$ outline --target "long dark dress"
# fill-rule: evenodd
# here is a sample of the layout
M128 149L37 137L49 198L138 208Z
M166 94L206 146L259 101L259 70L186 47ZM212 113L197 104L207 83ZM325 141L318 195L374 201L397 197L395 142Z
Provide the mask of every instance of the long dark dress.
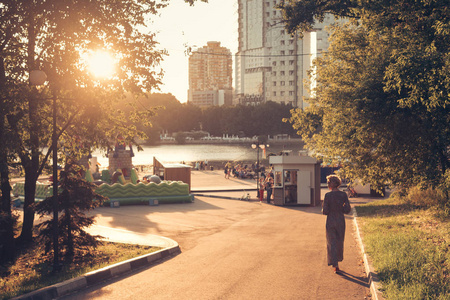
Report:
M350 213L350 204L346 193L341 191L332 191L325 194L325 196L322 210L324 215L327 215L326 228L327 250L327 257L328 265L337 266L339 262L343 260L343 250L345 234L345 222L344 213Z

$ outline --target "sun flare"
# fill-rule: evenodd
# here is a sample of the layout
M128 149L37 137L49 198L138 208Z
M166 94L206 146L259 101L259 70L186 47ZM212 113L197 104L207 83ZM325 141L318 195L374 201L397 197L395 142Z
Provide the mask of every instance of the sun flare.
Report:
M87 63L89 71L97 78L106 78L111 77L114 73L115 64L115 60L113 56L109 53L105 51L97 51L92 53L88 56Z

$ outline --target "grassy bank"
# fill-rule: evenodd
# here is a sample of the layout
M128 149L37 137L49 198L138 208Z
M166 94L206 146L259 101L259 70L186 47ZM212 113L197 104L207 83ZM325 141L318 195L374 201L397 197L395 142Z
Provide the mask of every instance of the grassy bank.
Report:
M391 198L356 207L360 222L366 251L372 259L374 267L380 278L383 288L383 296L387 299L450 299L450 223L448 218L443 218L437 207L420 207L409 204L398 197Z
M20 295L73 278L94 270L139 256L160 250L159 248L154 247L105 242L94 250L75 257L72 264L64 264L62 271L56 274L52 273L52 261L50 256L44 254L44 250L42 246L36 245L33 249L29 249L18 255L16 261L12 264L5 266L0 266L0 299L8 299Z

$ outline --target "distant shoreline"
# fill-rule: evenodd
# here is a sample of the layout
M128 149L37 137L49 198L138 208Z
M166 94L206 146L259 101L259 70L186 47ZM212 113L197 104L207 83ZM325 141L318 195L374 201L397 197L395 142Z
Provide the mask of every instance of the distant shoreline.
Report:
M212 144L234 144L243 145L247 144L250 145L256 142L252 140L246 140L224 139L218 139L216 140L186 140L184 144L194 144L199 145L203 144L207 145ZM289 139L271 139L267 141L267 144L280 145L287 144L285 145L298 144L303 144L302 138L291 138ZM145 143L143 144L149 146L168 145L174 145L179 144L175 141L165 140L167 141L158 141L154 143Z

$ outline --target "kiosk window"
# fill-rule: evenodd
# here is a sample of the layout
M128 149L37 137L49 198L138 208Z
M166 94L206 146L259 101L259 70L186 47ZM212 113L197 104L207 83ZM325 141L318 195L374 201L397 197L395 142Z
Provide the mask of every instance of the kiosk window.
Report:
M275 174L275 186L282 186L281 172L280 171L276 171Z
M284 180L285 184L291 184L291 172L287 170L285 170L284 173Z

